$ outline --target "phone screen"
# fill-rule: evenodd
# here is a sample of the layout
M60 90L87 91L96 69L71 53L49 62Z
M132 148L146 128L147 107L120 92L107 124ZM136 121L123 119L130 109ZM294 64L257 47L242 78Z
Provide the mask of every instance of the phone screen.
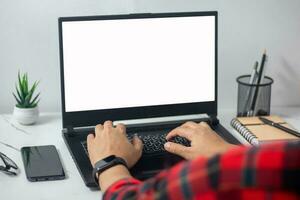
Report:
M27 178L30 182L31 181L56 180L65 178L65 174L62 165L57 151L55 146L51 145L46 145L48 146L39 146L23 147L21 150L22 157Z

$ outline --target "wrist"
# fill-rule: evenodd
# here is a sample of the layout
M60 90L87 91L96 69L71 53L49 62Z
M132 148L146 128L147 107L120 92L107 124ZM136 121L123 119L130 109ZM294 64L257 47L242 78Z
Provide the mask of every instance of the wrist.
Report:
M132 178L129 171L124 165L120 164L118 164L104 171L98 176L99 180L99 185L102 191L104 192L109 186L118 181L125 178Z
M226 152L230 149L235 147L236 145L231 144L226 142L223 142L221 143L217 145L216 144L216 148L211 148L211 149L207 151L205 156L208 158L210 158L218 154L221 154Z
M237 146L232 144L225 142L227 143L225 143L221 146L220 153L223 153L227 151L232 148L236 147Z
M112 167L120 164L126 167L127 169L127 164L125 160L124 159L120 157L116 157L115 155L110 155L96 162L93 169L93 175L96 183L100 182L99 181L98 179L99 175L108 169Z

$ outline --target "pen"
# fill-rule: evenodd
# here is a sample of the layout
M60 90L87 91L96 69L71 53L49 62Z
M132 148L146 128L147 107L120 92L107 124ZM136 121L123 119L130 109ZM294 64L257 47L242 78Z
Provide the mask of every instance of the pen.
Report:
M266 124L271 125L269 126L273 126L286 132L296 136L299 137L300 137L300 133L296 131L283 126L278 123L276 123L272 121L262 117L259 117L260 120Z
M251 106L250 112L253 113L254 113L255 108L256 104L259 91L259 84L261 84L261 79L263 78L262 75L263 77L263 72L266 59L266 51L265 49L262 57L262 59L261 64L259 70L258 79L254 94L253 100Z
M247 109L249 109L248 107L251 102L252 98L251 99L253 90L252 86L248 88L250 89L248 90L246 100L247 98L243 111L243 113L247 112L246 113L248 117L250 115L250 111ZM254 65L252 73L250 79L249 84L253 85L255 83L257 76L257 72L258 64L257 60Z

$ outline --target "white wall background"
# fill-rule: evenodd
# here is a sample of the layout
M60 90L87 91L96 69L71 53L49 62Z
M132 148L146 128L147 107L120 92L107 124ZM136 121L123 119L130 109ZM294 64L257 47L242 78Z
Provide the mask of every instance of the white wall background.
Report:
M267 74L275 79L272 94L272 106L300 106L300 0L254 0L250 1L242 0L124 0L90 0L86 1L78 0L0 0L0 113L11 113L15 103L12 94L19 69L23 72L28 72L31 80L41 80L39 88L42 93L42 98L40 104L40 111L60 111L60 84L58 40L58 27L57 18L61 16L69 16L115 14L146 12L200 11L215 10L219 11L219 108L236 108L237 90L236 77L250 72L255 60L260 59L263 49L267 48L269 56L268 70Z

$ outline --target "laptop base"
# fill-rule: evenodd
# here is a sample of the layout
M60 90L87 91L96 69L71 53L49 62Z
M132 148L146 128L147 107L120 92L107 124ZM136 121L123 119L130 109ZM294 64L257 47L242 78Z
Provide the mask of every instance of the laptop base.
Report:
M87 136L90 132L85 131L74 134L67 133L63 133L63 137L65 142L78 169L87 187L96 189L99 186L94 182L94 178L92 176L92 167L90 163L89 159L80 141L85 141ZM159 173L161 170L170 168L177 163L183 160L181 157L166 152L161 154L143 155L136 165L130 170L131 174L136 178L142 180L155 176L155 174ZM211 126L213 130L228 142L232 144L240 144L240 142L235 138L219 123Z

